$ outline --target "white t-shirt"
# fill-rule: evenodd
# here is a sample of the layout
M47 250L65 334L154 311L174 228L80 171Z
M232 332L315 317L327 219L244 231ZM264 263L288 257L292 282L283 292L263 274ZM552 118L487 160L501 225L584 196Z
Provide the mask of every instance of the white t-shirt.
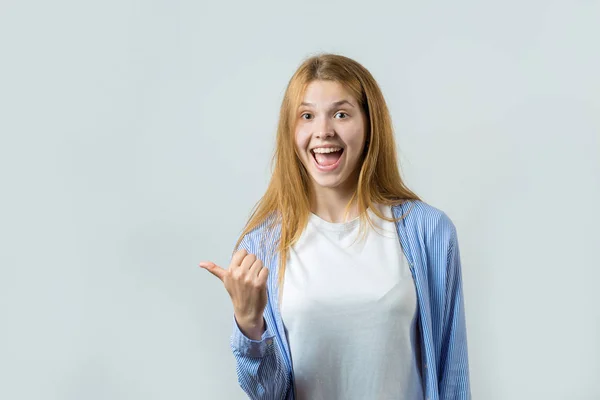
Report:
M358 239L359 219L341 223L330 223L311 213L309 222L298 243L290 249L284 280L281 310L290 346L298 400L366 400L386 399L423 400L423 393L419 368L419 342L416 322L417 306L415 285L407 261L401 248L395 224L378 218L368 210L376 226L384 228L375 230L369 225L365 241ZM378 206L388 218L393 215L390 207Z

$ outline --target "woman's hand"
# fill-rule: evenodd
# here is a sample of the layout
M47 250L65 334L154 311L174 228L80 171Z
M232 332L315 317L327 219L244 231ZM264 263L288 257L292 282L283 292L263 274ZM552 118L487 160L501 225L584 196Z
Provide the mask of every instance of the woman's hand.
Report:
M235 319L242 332L251 339L259 341L265 328L263 313L267 303L267 280L269 271L255 255L247 253L246 249L240 249L233 256L228 269L224 269L210 261L202 262L199 265L221 280L230 297L233 304Z

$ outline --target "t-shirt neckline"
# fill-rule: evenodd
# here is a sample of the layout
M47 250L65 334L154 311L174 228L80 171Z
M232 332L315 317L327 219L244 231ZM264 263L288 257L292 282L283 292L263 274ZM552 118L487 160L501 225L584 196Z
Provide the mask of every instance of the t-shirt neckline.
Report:
M351 230L355 228L360 221L360 215L351 220L344 222L331 222L323 219L317 215L311 212L310 216L310 220L314 225L327 230L337 232L342 232Z

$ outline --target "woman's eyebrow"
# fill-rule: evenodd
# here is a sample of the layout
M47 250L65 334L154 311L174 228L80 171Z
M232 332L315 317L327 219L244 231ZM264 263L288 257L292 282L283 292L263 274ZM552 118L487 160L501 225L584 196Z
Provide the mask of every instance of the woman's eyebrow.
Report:
M331 104L330 108L336 108L344 104L346 104L352 107L354 107L354 105L349 101L345 99L338 101ZM314 104L312 103L307 102L303 102L302 101L301 106L314 106Z

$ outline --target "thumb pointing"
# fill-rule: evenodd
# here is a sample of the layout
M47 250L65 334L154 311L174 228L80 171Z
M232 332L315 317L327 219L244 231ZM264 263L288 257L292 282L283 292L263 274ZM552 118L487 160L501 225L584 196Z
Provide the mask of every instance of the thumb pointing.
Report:
M200 262L199 266L205 269L212 274L218 278L219 278L222 282L227 271L212 262Z

